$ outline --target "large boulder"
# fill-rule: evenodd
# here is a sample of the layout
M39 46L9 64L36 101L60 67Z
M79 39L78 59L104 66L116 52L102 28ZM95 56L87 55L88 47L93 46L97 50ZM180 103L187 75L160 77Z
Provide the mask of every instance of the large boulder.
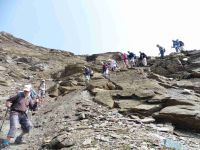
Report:
M191 106L181 105L177 105L175 106L171 106L163 108L159 113L154 115L154 117L158 120L166 121L168 122L172 122L172 123L181 127L186 128L195 129L200 131L200 112L199 105L197 106Z

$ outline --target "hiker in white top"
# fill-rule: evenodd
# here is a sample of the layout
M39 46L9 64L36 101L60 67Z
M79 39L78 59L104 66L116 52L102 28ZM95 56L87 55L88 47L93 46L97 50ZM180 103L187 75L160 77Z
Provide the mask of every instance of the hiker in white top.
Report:
M38 94L41 99L44 98L45 98L45 94L46 88L45 80L43 79L40 84L39 89L39 94Z

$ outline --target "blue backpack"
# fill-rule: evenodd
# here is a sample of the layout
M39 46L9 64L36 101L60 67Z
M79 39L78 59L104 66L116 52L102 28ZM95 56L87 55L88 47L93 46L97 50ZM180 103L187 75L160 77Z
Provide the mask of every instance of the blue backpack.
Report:
M181 41L179 41L180 46L184 46L184 43Z

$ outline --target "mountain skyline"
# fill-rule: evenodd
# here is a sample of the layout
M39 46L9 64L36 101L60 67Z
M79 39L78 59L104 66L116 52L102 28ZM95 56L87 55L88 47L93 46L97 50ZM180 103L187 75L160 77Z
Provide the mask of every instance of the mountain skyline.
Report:
M198 49L200 45L198 40L198 36L200 31L198 28L200 24L197 19L199 13L197 0L188 1L186 0L173 0L164 1L154 0L150 1L146 0L137 1L129 0L108 0L95 1L89 0L84 1L82 0L73 1L67 0L45 0L41 1L37 0L33 1L25 1L21 0L15 1L0 0L0 8L4 13L0 13L0 31L4 31L10 33L15 36L40 46L51 48L60 49L72 52L76 54L91 54L116 51L126 52L131 51L135 52L137 55L140 50L148 54L146 55L158 56L159 51L155 44L159 44L167 49L166 55L176 51L171 48L172 44L172 40L179 39L185 43L185 50Z

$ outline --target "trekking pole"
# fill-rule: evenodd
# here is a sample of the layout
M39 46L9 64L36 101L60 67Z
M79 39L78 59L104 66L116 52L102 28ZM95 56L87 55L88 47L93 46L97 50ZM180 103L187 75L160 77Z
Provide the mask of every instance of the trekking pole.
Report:
M3 119L2 124L0 128L0 133L1 131L6 118L7 114L9 110L9 108L7 108L6 111L5 115Z

